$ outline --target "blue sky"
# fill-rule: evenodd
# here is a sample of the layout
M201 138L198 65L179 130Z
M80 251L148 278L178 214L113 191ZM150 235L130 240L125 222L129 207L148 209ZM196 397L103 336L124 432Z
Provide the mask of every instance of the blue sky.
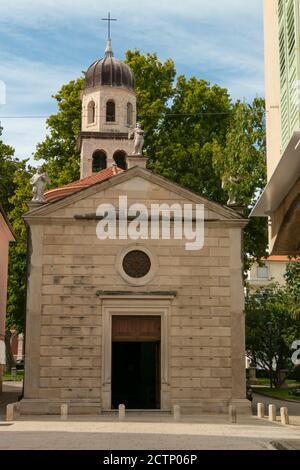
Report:
M78 76L96 59L102 57L107 33L106 24L99 20L110 12L119 20L112 25L113 48L116 56L122 60L126 49L137 48L144 52L156 52L161 60L171 57L175 62L177 72L196 76L227 87L232 97L249 100L264 93L263 70L263 45L262 0L109 0L8 0L0 0L0 79L6 83L6 105L0 103L0 116L44 116L55 112L55 102L51 97L63 84ZM30 157L36 146L46 135L45 119L9 119L1 118L4 127L3 140L16 148L16 155L22 158Z

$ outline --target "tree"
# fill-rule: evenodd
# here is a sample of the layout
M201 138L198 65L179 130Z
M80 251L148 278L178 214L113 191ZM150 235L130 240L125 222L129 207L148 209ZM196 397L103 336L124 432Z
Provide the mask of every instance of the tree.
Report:
M245 306L246 314L246 347L247 355L255 365L269 371L271 387L281 387L283 380L280 371L292 367L291 360L291 346L294 341L299 338L300 330L300 323L293 318L294 300L289 294L287 288L276 284L253 291L247 293Z
M10 198L14 193L16 186L13 181L14 175L17 169L21 167L22 164L14 156L15 150L11 146L4 144L2 140L0 140L0 202L4 209L7 214L13 207L10 201L9 202Z
M287 266L285 277L287 287L287 291L294 301L294 307L293 314L295 318L298 318L300 314L300 263L299 259L291 259Z
M11 368L14 364L14 360L12 355L10 346L11 338L11 330L15 330L19 334L25 332L26 300L26 276L27 254L27 241L26 228L22 216L28 209L26 203L31 199L31 187L29 182L32 171L26 168L27 161L23 161L20 166L15 172L12 182L15 186L15 191L12 197L10 197L9 201L13 208L8 215L16 236L16 241L11 244L9 252L8 287L8 296L6 322L6 333L5 337L7 357L7 370L11 370Z
M225 140L222 144L215 140L213 161L215 170L222 180L224 189L228 196L232 196L237 204L244 207L244 217L248 217L266 183L266 164L265 155L266 151L265 134L265 104L263 99L255 98L252 104L248 104L238 101L234 106ZM251 218L245 230L244 244L245 260L245 270L249 267L250 261L249 254L257 260L267 255L267 220L263 218Z
M76 142L81 126L81 104L80 95L85 80L82 77L76 80L73 80L67 84L62 86L58 93L52 97L57 101L58 107L58 113L51 116L47 119L47 126L50 133L43 142L37 145L37 150L35 154L35 160L46 160L45 168L51 181L51 187L63 185L79 179L80 160L80 156L76 148Z
M217 202L225 202L226 195L221 186L221 180L213 168L213 148L215 140L221 144L225 139L231 108L231 103L227 90L216 85L212 85L206 81L193 77L188 80L183 76L179 76L177 81L173 100L168 113L160 123L158 135L154 151L155 156L153 160L152 169L156 172L176 182Z
M173 97L174 93L174 89L173 85L176 74L174 63L170 58L163 63L159 61L155 53L141 54L139 50L132 51L128 50L126 53L125 63L130 67L134 74L136 79L136 85L135 89L137 96L138 118L142 124L146 132L145 137L145 150L149 157L153 157L154 144L160 121L169 111L169 102Z
M33 171L32 167L26 168L27 161L22 161L22 169L17 170L14 175L13 182L16 187L14 195L9 199L14 208L9 212L9 218L12 224L13 229L16 235L16 242L11 245L9 255L9 272L8 295L7 315L6 324L7 329L14 328L20 333L24 333L25 323L25 309L26 281L26 266L27 244L27 237L26 228L21 216L28 211L27 203L32 197L30 181Z

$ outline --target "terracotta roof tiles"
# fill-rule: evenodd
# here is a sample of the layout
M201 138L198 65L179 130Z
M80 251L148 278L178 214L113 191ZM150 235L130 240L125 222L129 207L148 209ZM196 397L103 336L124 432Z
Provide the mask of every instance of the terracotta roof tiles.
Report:
M44 194L47 204L61 199L74 193L98 183L109 179L124 171L123 169L113 166L91 175L85 178L78 180L59 188L52 189L48 191Z

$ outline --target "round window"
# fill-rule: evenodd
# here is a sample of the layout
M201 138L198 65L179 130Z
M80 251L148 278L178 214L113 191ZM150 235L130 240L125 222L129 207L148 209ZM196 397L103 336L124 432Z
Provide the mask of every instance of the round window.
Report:
M142 278L146 276L149 272L151 268L151 262L150 258L144 251L138 250L134 250L129 252L124 256L122 264L124 272L130 277L136 279Z

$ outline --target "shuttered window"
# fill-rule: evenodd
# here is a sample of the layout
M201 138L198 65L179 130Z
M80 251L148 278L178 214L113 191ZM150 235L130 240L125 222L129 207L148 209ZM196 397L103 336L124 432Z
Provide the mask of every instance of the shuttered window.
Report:
M281 140L282 151L283 153L293 133L300 130L300 87L299 46L299 0L278 0L279 37L280 80L281 92Z

